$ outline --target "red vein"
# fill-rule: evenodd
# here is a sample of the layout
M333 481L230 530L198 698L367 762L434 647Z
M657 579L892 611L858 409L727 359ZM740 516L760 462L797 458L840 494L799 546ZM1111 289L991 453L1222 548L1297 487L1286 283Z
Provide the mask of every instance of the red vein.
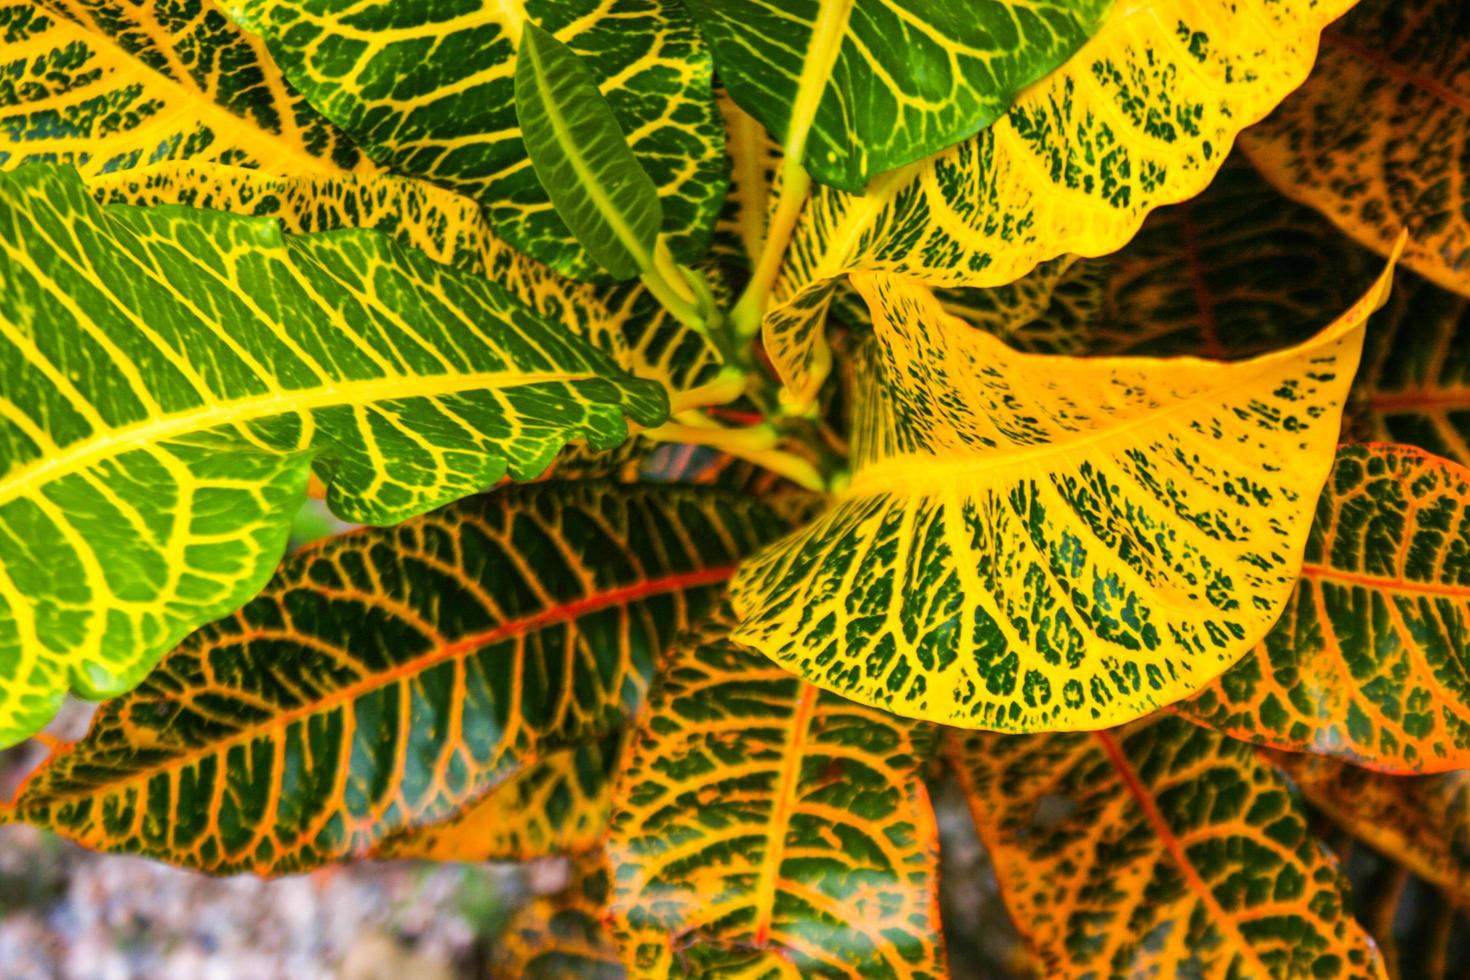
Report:
M775 894L775 885L785 839L785 829L789 820L810 723L819 690L814 684L802 683L800 697L793 714L786 747L781 762L781 773L767 837L767 845L755 896L756 918L754 932L754 945L764 948L769 937Z
M1182 844L1167 823L1151 794L1147 790L1110 732L1098 731L1093 733L1119 774L1128 792L1136 801L1190 888L1204 905L1209 917L1238 946L1241 956L1252 964L1256 975L1269 976L1270 972L1260 960L1253 947L1246 942L1233 918L1229 916L1217 900L1186 854Z
M1302 566L1302 577L1315 581L1328 580L1382 590L1446 596L1461 598L1470 597L1470 586L1464 585L1412 581L1400 577L1382 576L1347 572L1327 566L1309 563Z
M1183 204L1177 211L1180 232L1185 252L1188 275L1194 301L1200 316L1199 326L1204 343L1204 356L1217 359L1225 357L1224 348L1219 337L1210 289L1205 277L1198 232L1193 216L1191 204Z
M1327 31L1321 36L1329 46L1341 49L1406 83L1416 87L1451 106L1470 113L1470 97L1455 91L1438 81L1418 73L1412 69L1395 61L1381 51L1375 50L1337 31Z
M434 666L488 644L523 635L596 612L660 594L724 582L735 572L734 564L663 576L597 593L544 609L537 613L505 621L497 626L446 644L382 672L370 674L315 701L274 716L264 722L241 729L227 737L170 758L154 766L132 770L115 780L98 783L72 794L46 797L49 802L92 794L115 784L133 782L159 771L182 769L203 757L222 754L227 746L284 728L293 723L351 701L364 694L425 671ZM22 798L30 782L51 768L46 764L31 774L16 797ZM249 639L249 634L228 637L232 644Z
M1470 388L1447 388L1443 389L1413 389L1389 394L1375 393L1367 399L1370 406L1379 410L1410 409L1437 406L1461 406L1470 407Z

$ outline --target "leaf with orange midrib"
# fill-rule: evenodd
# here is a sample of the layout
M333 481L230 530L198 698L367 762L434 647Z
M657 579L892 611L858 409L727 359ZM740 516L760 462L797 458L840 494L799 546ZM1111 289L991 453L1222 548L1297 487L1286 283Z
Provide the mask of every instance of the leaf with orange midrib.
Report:
M1407 446L1343 446L1319 503L1300 580L1278 624L1250 654L1192 698L1174 706L1180 714L1239 738L1287 749L1334 755L1374 768L1395 772L1436 772L1470 767L1470 546L1470 470Z
M389 836L451 818L546 752L602 737L636 708L662 648L707 609L742 553L780 532L783 523L760 504L725 491L555 483L503 489L398 526L347 535L289 559L267 591L235 615L196 632L135 691L104 706L87 737L31 775L13 806L21 818L97 849L138 853L213 872L284 873L370 852Z
M948 746L1013 919L1038 956L1045 976L1384 976L1371 941L1351 918L1345 877L1314 838L1286 783L1247 746L1164 714L1114 731L1018 736L952 732Z

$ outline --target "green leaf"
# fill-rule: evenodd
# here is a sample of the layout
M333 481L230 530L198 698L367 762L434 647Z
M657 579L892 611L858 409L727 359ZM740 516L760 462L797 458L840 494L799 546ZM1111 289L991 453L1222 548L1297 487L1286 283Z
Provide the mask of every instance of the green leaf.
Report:
M741 965L751 976L933 978L943 976L945 958L937 920L938 833L921 772L934 747L935 729L821 691L728 639L727 617L718 613L709 627L680 644L663 669L633 737L617 789L607 849L616 884L611 914L625 960L635 976L712 976Z
M84 0L6 0L0 3L0 70L8 82L0 88L0 168L9 169L33 161L74 164L86 177L139 169L164 161L188 158L277 169L299 175L322 175L374 169L345 135L290 88L258 39L233 25L216 0Z
M814 522L746 562L731 588L740 622L733 636L827 690L897 713L963 727L1022 732L1110 727L1192 694L1244 656L1275 622L1295 585L1317 495L1329 471L1366 321L1385 297L1391 271L1386 269L1365 295L1329 326L1301 345L1233 364L1196 359L1074 358L1023 354L949 316L925 287L897 276L854 276L873 313L875 344L859 365L850 482Z
M511 477L536 477L568 441L609 449L627 439L626 417L654 425L667 415L667 398L659 384L630 378L589 344L547 323L495 284L448 269L375 233L358 230L285 238L274 221L182 208L97 207L73 172L34 165L0 177L0 349L7 386L0 404L0 603L0 744L21 739L48 721L68 687L95 698L123 692L190 629L237 606L261 587L278 558L310 466L329 484L328 505L345 520L369 523L395 522Z
M1470 470L1404 446L1375 445L1342 447L1318 504L1300 581L1274 628L1251 653L1194 697L1175 706L1181 714L1238 738L1287 749L1337 756L1389 772L1433 772L1470 768L1470 477Z
M139 854L211 872L288 873L371 852L391 837L450 819L548 754L612 734L639 705L657 658L716 601L738 558L787 526L764 506L726 491L547 482L471 498L394 528L365 530L330 540L290 557L265 592L235 614L195 632L134 691L103 706L86 738L49 760L28 780L13 805L16 816L95 849Z
M712 45L720 79L735 101L758 120L818 182L860 194L872 175L922 159L980 131L1004 113L1017 93L1064 61L1094 32L1112 0L972 0L962 4L941 0L689 0L689 7Z
M1325 848L1309 834L1307 820L1287 781L1249 746L1166 715L1117 730L1021 737L954 733L949 748L1013 921L1035 951L1043 976L1094 977L1385 977L1374 943L1352 918L1347 879Z
M522 137L537 175L560 216L592 258L617 279L628 279L652 267L654 248L663 219L656 188L632 152L590 69L564 44L532 23L525 26L515 68L515 99Z
M527 25L538 24L584 59L639 161L659 191L664 222L662 227L674 259L692 265L704 251L728 184L723 129L712 92L712 64L699 34L680 4L654 0L380 0L346 6L337 0L243 0L240 14L247 26L261 33L283 72L320 111L354 137L372 158L397 172L433 181L481 202L498 236L567 275L581 279L600 274L596 263L574 239L530 165L517 119L513 63Z
M623 980L627 976L618 958L615 944L606 926L609 879L598 854L571 861L569 886L560 893L535 899L517 912L495 944L490 963L492 980Z

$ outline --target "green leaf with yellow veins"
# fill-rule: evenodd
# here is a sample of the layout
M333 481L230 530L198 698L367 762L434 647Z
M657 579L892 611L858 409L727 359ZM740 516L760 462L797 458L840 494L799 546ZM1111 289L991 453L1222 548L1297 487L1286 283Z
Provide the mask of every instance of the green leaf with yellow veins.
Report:
M627 440L628 419L650 426L667 417L668 397L658 384L626 375L604 354L535 314L499 285L439 265L377 233L358 230L286 237L275 222L204 210L96 205L74 171L33 165L0 177L0 350L7 386L0 401L0 624L0 743L15 742L48 722L68 687L93 698L122 693L192 628L236 607L262 585L282 552L295 504L313 467L328 486L328 504L344 520L389 524L485 488L505 476L534 478L569 441L607 450Z
M638 162L586 63L556 38L533 24L525 25L515 67L515 98L522 139L535 171L559 215L592 258L615 279L627 280L650 268L663 219L656 187Z
M1347 879L1324 846L1309 833L1307 816L1287 781L1249 746L1165 715L1114 731L1018 736L951 733L948 748L1014 923L1035 951L1044 977L1245 977L1386 978L1386 972L1370 937L1353 919Z
M1386 254L1406 227L1411 236L1402 264L1445 288L1470 296L1470 205L1463 177L1464 135L1470 124L1470 16L1461 0L1364 0L1324 34L1319 66L1307 83L1266 121L1242 136L1242 148L1283 193L1314 207L1363 244Z
M1121 0L1112 6L1095 35L1066 64L1023 92L1005 116L976 136L932 158L875 178L860 196L831 188L817 188L797 223L763 328L766 350L798 406L810 403L828 365L821 328L835 278L856 271L893 272L935 287L991 287L1015 281L1042 261L1067 253L1097 257L1124 246L1153 208L1194 196L1208 184L1240 130L1265 115L1308 75L1322 28L1349 7L1354 0Z
M492 280L543 317L595 345L630 373L662 383L676 402L684 393L715 381L724 361L707 336L680 323L640 284L600 285L569 280L497 237L475 201L424 181L387 174L314 176L290 176L193 160L92 177L87 185L102 202L145 205L180 204L276 219L289 234L365 227L384 232L435 260ZM705 268L716 290L722 289L717 270Z
M818 520L745 562L731 589L740 622L732 635L821 687L896 713L963 727L1023 732L1102 728L1131 720L1194 693L1245 655L1277 619L1294 588L1318 493L1328 473L1367 318L1387 294L1389 269L1360 301L1308 342L1251 360L1224 363L1193 359L1072 358L1024 354L950 316L926 288L895 276L854 276L873 313L876 342L863 363L856 396L852 480Z
M679 645L664 666L631 742L615 794L607 849L615 884L611 916L625 962L634 976L704 976L937 978L945 975L945 957L937 923L938 839L934 815L921 777L935 740L934 729L823 692L728 639L726 615L717 613L712 624Z
M593 854L571 861L569 885L561 893L537 898L516 912L497 940L490 962L491 980L623 980L626 976L606 922L610 880L600 855Z
M321 112L351 134L376 161L399 173L424 178L479 201L500 237L575 279L596 276L600 271L555 211L526 154L515 109L514 66L525 24L536 23L580 55L591 69L635 155L658 189L665 233L674 258L690 265L702 255L726 190L728 167L724 152L724 132L712 92L712 65L698 32L679 4L650 0L381 0L345 7L336 0L244 0L240 14L246 26L261 33L280 68Z
M1174 706L1182 715L1242 739L1298 751L1330 755L1391 772L1433 772L1470 768L1470 507L1470 470L1404 446L1375 445L1342 447L1318 504L1299 583L1274 628L1252 652L1195 696Z
M914 162L975 134L1004 113L1017 93L1063 62L1094 32L1112 0L975 0L961 5L939 0L689 0L691 11L710 42L720 79L735 101L763 124L791 158L800 161L818 182L859 194L873 175Z
M6 0L0 4L0 72L7 81L0 89L0 169L35 161L73 164L87 177L185 158L272 168L296 174L326 174L375 169L342 132L315 111L286 82L258 39L237 27L214 0L181 3L147 0Z
M50 759L29 778L13 802L13 816L95 849L141 855L214 873L290 873L373 852L391 839L453 819L475 804L512 787L552 753L608 738L637 710L659 657L717 601L738 558L789 526L761 504L729 491L549 481L482 494L399 525L342 535L289 557L265 591L234 614L195 631L133 691L102 706L87 736ZM531 844L506 824L506 847ZM498 801L514 811L515 796Z

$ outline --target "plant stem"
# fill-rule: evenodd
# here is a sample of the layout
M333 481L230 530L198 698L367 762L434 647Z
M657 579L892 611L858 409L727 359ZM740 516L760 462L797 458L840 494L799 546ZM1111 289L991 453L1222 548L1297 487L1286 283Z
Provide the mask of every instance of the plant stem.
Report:
M747 340L758 334L771 289L781 268L794 227L807 199L811 180L796 154L788 154L783 160L780 173L780 188L775 212L768 226L761 252L750 280L731 314L737 336Z
M681 414L679 420L644 430L643 435L656 441L708 446L753 463L784 477L800 486L818 493L827 493L826 482L816 467L810 461L778 448L779 435L769 423L736 429L725 428L694 412Z
M747 373L735 367L726 366L712 382L689 389L670 392L671 414L677 415L704 407L726 404L739 398L745 391L748 381Z

